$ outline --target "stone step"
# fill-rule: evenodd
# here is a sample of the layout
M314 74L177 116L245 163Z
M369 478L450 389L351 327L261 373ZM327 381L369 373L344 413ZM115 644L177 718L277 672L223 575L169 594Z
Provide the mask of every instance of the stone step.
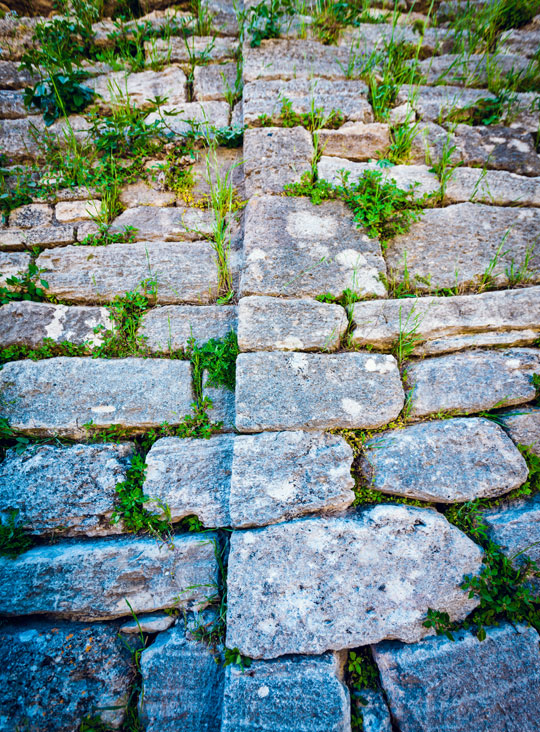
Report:
M4 402L3 414L14 429L37 435L57 435L83 439L89 435L84 424L92 422L93 427L100 429L117 425L134 432L160 426L164 421L177 425L190 410L193 399L190 363L186 361L136 358L118 359L96 359L80 357L61 357L38 361L16 361L5 364L0 373L0 381Z
M237 360L236 425L240 432L257 432L263 430L351 428L371 428L381 426L396 418L402 409L404 401L403 390L396 361L392 356L372 353L313 354L296 353L263 352L259 353L240 354Z
M261 129L247 129L244 134L244 158L245 190L247 198L270 194L281 194L286 184L299 182L303 174L310 171L314 150L311 134L301 126L288 129L269 127Z
M132 227L137 230L134 234L137 241L198 241L213 234L214 220L212 210L185 206L170 207L150 206L142 206L130 207L114 219L110 228L114 232L122 232L126 226Z
M464 619L479 603L460 588L464 574L476 574L482 565L482 550L436 511L406 506L378 505L353 517L303 519L255 530L234 532L231 539L228 574L228 605L227 648L238 647L241 653L253 658L272 658L290 653L316 654L328 650L353 648L393 637L411 644L429 633L423 625L428 608L446 611L453 620Z
M366 442L362 471L370 487L381 492L423 500L447 503L470 501L479 498L491 498L503 495L523 484L528 476L528 469L524 459L501 427L490 420L478 418L459 418L439 421L432 421L382 433Z
M173 351L186 348L190 338L194 338L200 344L205 343L212 338L219 339L223 338L232 330L237 330L237 306L210 305L206 306L175 306L171 305L152 309L143 316L139 333L145 340L146 346L153 352L162 352Z
M47 614L51 616L91 621L108 619L173 607L184 609L200 609L206 606L217 589L217 565L214 546L215 536L211 534L173 536L170 544L161 543L154 537L134 538L96 539L85 542L66 541L55 545L43 546L31 549L15 559L0 557L0 572L4 580L0 592L0 612L6 615L22 615Z

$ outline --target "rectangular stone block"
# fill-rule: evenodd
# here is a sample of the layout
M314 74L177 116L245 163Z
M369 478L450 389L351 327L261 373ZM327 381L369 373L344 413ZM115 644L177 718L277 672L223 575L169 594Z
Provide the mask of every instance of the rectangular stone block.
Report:
M172 543L161 543L153 537L98 539L86 542L66 542L34 548L14 559L0 557L0 571L3 581L0 591L0 612L9 615L47 614L52 616L84 620L103 620L172 607L192 609L205 607L217 588L217 564L214 553L213 534L173 536Z
M226 38L214 36L203 36L193 35L185 38L181 36L173 36L167 39L158 38L144 43L145 50L148 61L163 61L167 63L188 63L192 58L215 62L221 61L234 57L238 43L234 38Z
M319 143L326 156L333 156L358 161L367 161L373 158L382 158L390 144L389 126L381 123L364 124L360 123L347 123L337 130L323 129L319 132Z
M187 348L189 339L193 337L200 344L204 343L213 338L218 339L223 338L232 330L236 330L237 316L237 306L168 306L152 309L143 316L139 334L145 338L145 343L152 352L164 352Z
M7 286L7 280L12 277L21 275L27 272L31 259L30 254L19 252L4 252L0 251L0 286Z
M183 135L194 130L200 130L208 134L209 138L213 137L211 128L222 128L227 126L229 122L230 110L229 103L222 101L206 101L202 102L190 102L179 105L163 105L160 109L160 113L152 112L146 118L146 122L150 124L160 119L160 115L166 119L168 128L177 135Z
M172 207L166 207L142 205L127 209L112 222L111 227L112 232L121 232L125 227L130 226L136 228L135 237L137 241L181 241L186 240L195 241L213 234L213 226L214 218L211 210L184 206Z
M452 114L459 113L461 119L471 118L474 106L479 100L494 99L494 95L486 89L473 89L445 84L437 86L426 86L422 85L414 86L404 85L398 93L396 104L402 104L410 102L416 111L420 119L436 122L444 121Z
M7 363L0 372L0 384L5 402L3 413L13 428L40 435L60 435L83 439L88 433L83 424L91 422L98 429L117 424L131 431L140 431L158 426L165 421L177 425L189 411L193 397L191 379L191 367L188 361L132 358L122 359L98 359L75 357L61 357L39 361L18 361Z
M237 73L237 66L236 61L222 64L196 65L194 72L194 79L193 83L195 100L200 101L225 101L225 94L228 88L234 92Z
M75 241L75 228L71 225L53 225L51 226L39 226L35 228L22 229L8 228L4 230L0 230L0 249L8 251L15 250L26 250L34 246L38 246L41 248L49 248L69 244Z
M281 297L313 297L327 293L339 298L347 288L358 294L386 295L386 289L380 277L386 270L378 240L370 238L354 224L352 212L340 201L329 201L316 206L306 198L262 196L250 200L246 209L244 243L245 264L240 283L240 296L265 295Z
M321 355L317 354L260 353L240 354L237 360L236 425L240 432L257 432L262 430L352 428L366 428L382 426L398 416L403 406L404 396L396 361L392 356L376 354L350 353Z
M303 174L310 170L314 151L311 134L302 127L295 127L291 129L284 129L276 127L246 130L244 136L244 163L246 198L268 194L279 194L283 192L285 184L299 182Z
M454 171L446 187L444 201L448 204L464 202L468 201L501 206L508 206L513 204L536 207L540 206L540 177L529 177L502 170L486 170L475 168L458 167Z
M162 71L148 70L136 73L127 74L123 71L101 75L87 81L86 84L96 92L99 108L106 111L112 108L122 106L128 98L130 106L138 108L148 108L155 97L167 98L167 104L181 104L187 101L187 77L179 66L168 66Z
M42 275L49 285L48 293L60 299L75 303L106 303L129 291L142 290L141 283L148 283L148 291L155 289L157 304L180 303L207 304L216 298L218 284L215 257L210 243L205 241L194 242L141 242L112 244L104 247L84 246L70 246L45 252L38 257L37 264L43 271Z
M262 41L260 47L254 49L246 43L243 49L243 74L245 82L252 82L262 79L266 80L281 79L310 79L315 77L333 80L338 79L345 79L349 55L349 49L324 45L316 41L306 40L292 40L273 39Z

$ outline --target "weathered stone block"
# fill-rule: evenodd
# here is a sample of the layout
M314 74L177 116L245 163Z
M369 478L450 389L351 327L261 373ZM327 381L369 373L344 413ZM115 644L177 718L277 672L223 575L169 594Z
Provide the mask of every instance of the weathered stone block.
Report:
M256 530L233 532L228 573L228 613L227 646L239 648L242 653L254 658L271 658L288 653L320 653L328 649L353 648L387 638L398 638L411 644L429 632L422 624L429 607L445 611L454 619L465 618L478 603L460 588L464 574L477 574L482 564L482 550L436 511L405 506L378 505L354 517L304 519Z
M26 70L19 70L19 64L9 60L0 60L0 88L12 90L16 89L20 89L33 84L39 79Z
M310 170L314 151L312 140L310 133L302 127L295 127L291 129L285 129L274 127L258 129L247 129L244 134L244 170L246 178L246 197L271 193L279 194L283 192L284 185L299 182L303 174Z
M273 353L240 354L237 360L236 426L242 432L256 432L266 429L272 430L295 429L327 429L335 427L361 428L382 426L397 417L403 406L403 392L396 361L393 357L378 354L350 353L324 355L296 353Z
M167 241L198 240L213 233L213 216L210 210L186 207L171 207L137 206L126 210L115 219L111 226L111 230L115 232L121 231L127 226L131 226L137 229L135 233L136 239L142 241Z
M439 209L427 209L420 221L412 225L408 233L399 235L389 242L387 250L387 266L399 277L403 277L404 265L404 256L411 279L419 290L428 290L437 288L476 285L491 267L493 280L499 285L508 284L510 267L516 270L522 267L529 253L528 271L532 282L540 282L540 253L531 252L531 231L540 231L540 212L536 209L487 206L482 204L462 203Z
M27 271L31 260L30 254L17 252L4 252L0 251L0 286L10 286L6 283L9 278L23 274Z
M0 230L0 248L4 250L26 250L36 246L43 248L49 248L69 244L75 241L75 228L71 225L53 225L51 226L40 226L28 229L24 229L8 228L4 230Z
M352 706L356 709L356 714L361 718L363 727L363 732L392 732L392 726L390 713L381 689L369 689L353 690L351 701Z
M202 608L206 606L217 582L217 565L214 554L213 534L172 536L172 543L159 543L154 537L134 538L96 539L85 542L66 542L31 549L16 559L0 557L0 571L5 581L0 589L0 611L7 615L47 614L52 616L90 620L106 619L153 611L172 606L187 609Z
M503 126L473 126L461 124L457 126L454 132L455 142L463 158L465 165L481 167L485 166L490 169L505 170L517 174L528 176L540 176L540 157L536 152L534 135L519 129L514 130Z
M152 242L143 242L111 244L105 247L83 246L71 246L44 252L37 258L37 265L44 270L43 275L49 286L48 293L74 303L106 303L128 291L134 291L141 287L141 282L156 282L156 300L158 304L179 303L184 302L206 304L212 301L217 293L218 282L215 258L210 242Z
M139 635L141 631L144 633L160 633L170 628L176 621L176 616L164 612L156 612L138 616L136 619L130 620L121 625L120 632L130 635Z
M0 634L0 659L4 680L0 692L0 726L6 732L30 729L36 732L70 732L78 728L84 717L98 717L107 725L115 729L120 728L125 718L134 672L131 666L129 653L118 636L115 625L94 623L90 626L77 623L32 620L31 624L10 623L1 625Z
M461 119L471 118L474 105L481 100L495 99L494 95L486 89L473 89L444 84L439 86L412 86L404 85L398 93L396 104L402 104L410 101L421 120L440 122L452 115L459 114Z
M386 290L380 276L386 272L385 266L378 240L369 238L354 222L352 212L340 201L327 201L316 207L306 198L278 197L266 196L250 200L246 209L244 236L244 254L245 264L240 283L240 296L263 295L287 297L312 297L326 293L339 297L347 288L358 294L386 295Z
M70 223L82 221L93 221L101 212L101 200L92 199L84 201L65 201L57 203L55 209L55 215L58 222L65 223Z
M243 50L243 74L245 82L252 82L262 79L266 80L279 79L310 79L314 77L333 80L338 79L345 79L349 56L349 49L327 46L315 41L305 40L286 40L273 39L262 41L260 47L252 48L246 43Z
M216 387L208 385L208 372L205 370L203 374L203 397L207 397L211 400L212 404L208 412L210 419L213 423L222 423L220 431L225 432L235 431L236 416L235 399L235 392L222 386Z
M382 492L430 501L449 503L500 496L520 486L526 481L528 474L527 466L524 459L500 426L489 420L477 418L459 418L428 422L385 432L367 441L362 469L371 487Z
M140 206L154 206L165 207L174 206L176 199L176 193L173 191L167 191L159 190L157 186L153 186L151 180L145 181L138 181L132 184L129 184L122 189L120 196L120 202L128 208L132 208Z
M220 101L225 100L225 95L228 89L234 92L237 75L237 66L236 61L222 64L198 65L195 67L193 85L195 99L198 101Z
M526 407L512 410L498 414L502 425L514 443L529 446L534 454L540 455L540 407Z
M407 369L407 383L409 390L410 407L409 416L418 417L444 412L471 413L498 407L524 403L534 399L536 393L531 376L540 368L540 351L533 349L511 349L507 351L475 351L442 356L410 364Z
M486 87L490 79L497 75L504 77L525 71L529 62L527 58L519 55L499 54L492 58L486 58L486 54L462 54L447 54L445 55L431 57L419 62L417 70L423 77L423 81L428 84L453 84L457 86L478 87Z
M24 345L36 349L47 337L58 343L67 342L79 344L99 345L102 341L101 331L111 327L110 313L106 308L57 305L27 301L8 303L0 308L0 347L4 348L13 345Z
M457 729L468 729L480 732L530 732L536 731L540 705L540 676L539 635L532 627L515 626L506 623L498 627L487 628L487 638L480 642L471 630L462 630L454 633L454 643L443 636L426 639L413 646L386 642L374 647L374 654L394 719L402 732L453 732Z
M146 122L150 124L165 115L168 128L177 135L183 135L195 129L201 129L207 131L209 136L212 137L211 127L220 128L227 126L229 121L230 109L228 102L215 101L181 103L181 105L164 105L160 108L160 112L152 112L146 118ZM174 116L166 116L172 112Z
M420 355L435 354L474 346L475 340L491 335L497 337L499 344L509 346L528 342L532 344L540 334L540 286L523 289L487 292L477 295L467 295L451 297L428 297L370 301L355 303L351 311L355 325L352 335L352 342L358 346L372 345L378 349L389 350L396 344L401 334L405 339L410 332L417 341L413 352Z
M523 206L540 206L540 177L528 177L501 170L489 170L458 167L454 171L446 186L444 199L445 203L457 203L469 201L494 205L505 206L516 204Z
M0 383L5 401L4 415L13 427L32 434L52 435L57 434L79 438L88 436L84 424L90 422L98 429L117 424L129 430L138 431L158 426L164 421L175 424L188 412L193 401L190 364L186 361L135 358L119 359L96 359L80 357L61 357L36 362L28 360L7 363L0 372Z
M191 337L195 338L198 343L202 344L213 338L223 338L232 330L236 330L236 306L185 306L167 306L153 309L144 315L139 333L146 339L146 345L154 352L172 351L186 348Z
M271 661L253 661L247 674L235 666L228 666L225 673L222 732L234 732L241 729L281 730L279 732L348 732L350 728L350 703L349 692L343 681L342 659L336 654L326 654L319 657L303 657L299 656Z
M146 459L147 469L144 491L158 507L167 505L173 523L188 515L196 515L205 527L217 527L230 525L228 502L233 454L233 437L229 435L220 435L207 439L190 439L166 438L158 440L151 448Z
M330 130L322 129L319 133L319 143L326 156L333 156L358 161L366 161L372 158L384 157L384 153L390 144L390 138L388 125L380 123L365 124L361 123L349 123L336 130Z
M238 309L238 343L241 351L263 350L299 350L303 351L320 350L332 350L338 346L348 324L345 310L339 305L323 303L310 299L285 299L262 296L241 297Z
M232 527L243 528L275 523L311 513L344 510L354 501L354 482L350 473L353 459L352 450L341 436L315 432L292 431L235 437L234 452L229 503Z
M187 63L194 59L203 59L207 61L217 62L233 58L238 44L236 40L232 38L193 35L186 38L182 36L173 36L167 39L158 38L144 43L147 59L151 61L163 61L167 63Z
M94 90L99 99L97 100L99 107L103 110L121 106L128 100L130 105L137 108L151 108L151 100L157 97L166 98L169 105L180 105L187 101L187 77L179 66L168 66L162 71L149 70L136 73L114 72L88 80L87 85Z
M52 207L46 204L27 204L12 210L9 216L9 226L24 229L47 226L53 224L53 211Z
M184 732L219 732L220 728L224 671L209 647L202 642L186 637L185 624L181 621L178 625L159 635L155 642L141 654L141 670L144 692L140 697L139 710L144 730L148 732L177 732L180 728Z
M50 534L57 531L66 536L88 535L95 536L120 533L122 524L111 524L111 518L116 500L115 486L125 479L133 451L132 445L79 445L69 446L39 445L30 447L21 454L12 449L7 451L5 459L0 465L0 514L6 516L13 510L17 511L16 521L34 534Z

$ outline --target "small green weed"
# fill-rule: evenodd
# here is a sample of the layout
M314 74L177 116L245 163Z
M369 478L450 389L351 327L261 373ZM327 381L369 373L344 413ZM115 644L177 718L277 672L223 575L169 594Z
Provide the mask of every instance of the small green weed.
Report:
M112 232L108 224L99 225L98 233L87 235L81 242L76 242L75 245L92 246L105 246L116 243L131 243L135 241L136 237L137 229L131 226L125 226L122 230L118 231Z
M18 510L10 511L6 521L0 521L0 556L5 556L13 559L28 550L32 545L32 538L25 532L24 528L17 524L17 518Z
M228 649L230 648L224 648L224 659L223 666L236 665L244 671L251 666L252 660L249 658L241 654L238 648Z
M142 456L137 454L133 456L131 465L126 474L126 480L119 483L114 487L117 495L114 511L111 518L111 523L115 524L121 521L124 529L129 533L148 532L158 536L167 536L170 532L170 513L164 504L160 504L166 518L164 520L161 514L148 511L145 505L151 499L143 493L143 488L147 467Z
M42 271L32 260L29 264L27 271L22 271L15 275L6 278L6 286L0 286L0 304L6 304L13 301L19 301L26 300L39 302L46 299L46 295L45 290L48 289L48 282L44 279L40 277Z
M262 40L279 38L286 15L292 16L295 12L294 0L263 0L256 5L251 7L247 15L248 21L247 32L251 35L250 47L260 47Z
M50 338L44 338L42 344L35 349L25 345L12 345L5 348L0 351L0 364L18 360L29 359L34 361L52 358L62 356L84 356L89 354L90 350L89 344L78 344L67 341L57 342Z

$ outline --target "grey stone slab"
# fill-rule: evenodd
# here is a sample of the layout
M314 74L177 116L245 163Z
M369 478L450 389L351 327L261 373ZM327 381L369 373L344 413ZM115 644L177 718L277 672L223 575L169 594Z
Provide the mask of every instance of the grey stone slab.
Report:
M180 67L172 65L165 68L161 71L149 70L127 74L123 71L115 72L89 79L85 84L93 89L98 98L97 103L101 110L109 110L115 107L121 107L128 99L130 106L143 109L151 107L151 100L157 97L167 98L167 104L180 105L187 101L187 77Z
M173 607L189 609L206 607L210 596L214 594L217 580L217 565L214 553L213 534L173 536L170 543L161 543L154 537L95 539L85 542L65 541L61 543L34 548L14 559L0 557L0 568L4 581L0 594L0 611L7 615L47 614L58 617L92 620L108 619Z
M390 241L386 253L387 266L399 279L403 276L405 260L411 280L419 290L433 290L437 288L463 286L470 287L478 285L485 273L491 271L491 277L499 286L508 284L512 267L515 272L524 266L525 261L529 258L527 272L531 283L540 282L540 252L534 251L534 240L540 231L540 211L532 208L515 208L488 206L483 204L461 203L441 209L427 209L420 221L412 224L408 233L398 235Z
M456 144L455 136L450 125L448 130L433 121L418 121L407 160L408 163L425 164L431 167L445 161L447 165L456 166L463 163L462 155ZM412 109L412 101L402 106Z
M288 99L292 104L291 109L297 114L310 114L313 103L315 110L323 110L323 114L327 116L338 110L346 120L369 123L373 121L373 113L367 98L368 88L362 80L337 80L301 78L294 78L289 80L257 80L246 83L243 92L243 103L244 123L249 126L258 126L262 115L269 117L273 124L280 125L283 99Z
M0 251L0 286L6 286L11 289L7 282L9 278L26 273L31 260L31 254L19 252L4 252Z
M222 64L199 65L195 67L193 84L194 96L196 101L224 101L227 88L234 92L237 75L237 65L235 61Z
M358 346L370 345L383 350L390 350L396 343L401 335L411 334L418 341L413 350L415 354L429 354L460 349L476 339L486 336L495 336L499 345L511 346L521 338L533 343L540 333L540 286L520 289L492 291L476 295L466 295L451 297L434 297L408 298L359 302L352 305L351 314L355 325L352 335L352 342Z
M384 642L373 649L393 716L402 732L454 732L459 729L481 732L534 732L537 728L540 709L540 678L539 635L531 626L504 624L498 627L487 628L487 638L481 642L471 630L462 630L454 633L455 643L443 636L426 639L415 645Z
M78 728L83 718L98 715L103 722L114 729L120 728L126 717L126 709L134 674L130 661L130 655L121 640L114 625L97 623L89 624L33 620L31 622L3 624L0 630L0 660L4 680L0 692L0 724L3 732L17 732L28 728L36 732L70 732Z
M235 396L235 392L227 388L220 386L217 387L208 385L208 373L206 370L203 375L203 397L207 397L211 400L212 404L208 412L210 419L213 423L222 423L220 431L225 432L235 431L236 415Z
M193 439L163 438L154 443L146 458L147 471L143 489L146 495L150 497L158 510L160 506L166 505L172 521L177 521L186 516L196 515L205 527L217 527L230 525L228 502L233 454L233 437L229 435L218 435L207 439Z
M420 118L427 121L438 122L445 120L451 115L458 113L461 119L472 118L472 108L479 100L494 99L494 95L486 89L473 89L450 85L432 86L417 85L412 87L405 84L398 93L396 104L411 103Z
M61 147L67 145L67 140L71 129L75 138L80 142L88 139L89 123L81 116L70 116L67 121L58 120L48 128L45 127L42 117L35 115L26 118L14 119L0 119L0 139L2 139L3 152L10 161L24 161L42 158L44 153L38 144L35 138L43 135L46 129L53 139L58 141Z
M255 530L233 532L228 572L228 612L227 647L239 647L242 653L254 658L270 658L291 653L320 653L326 650L353 648L385 639L400 639L408 643L416 642L430 632L422 625L429 607L445 611L454 619L465 618L478 603L460 588L464 574L477 574L482 564L482 550L442 516L433 510L394 505L378 505L353 517L303 519Z
M143 681L143 691L139 703L139 713L145 732L210 732L219 732L220 728L224 670L214 656L209 646L186 635L184 621L178 625L159 635L153 644L141 653L141 673Z
M257 432L265 429L272 430L295 429L366 428L382 426L398 416L403 406L403 392L396 361L392 356L366 353L318 354L264 352L260 353L240 354L237 360L236 426L242 432Z
M24 345L36 349L47 337L58 343L67 342L79 344L99 345L103 341L102 331L112 326L109 312L106 308L57 305L27 301L10 302L0 308L0 346L3 348L14 345Z
M334 156L359 161L366 161L372 158L382 158L390 144L390 138L388 125L380 123L365 124L361 123L347 123L337 130L322 129L319 133L319 143L326 156Z
M485 167L489 169L506 170L512 173L528 176L540 176L540 157L536 151L534 134L518 129L512 129L502 126L473 126L461 124L456 127L454 134L455 142L462 156L465 165L473 167Z
M306 40L288 40L273 39L262 41L260 47L252 48L246 43L243 50L243 74L245 82L252 82L262 79L266 80L281 79L285 80L296 79L310 79L314 77L333 80L338 79L345 79L349 55L349 49L326 46L316 41Z
M342 661L338 654L327 654L317 657L306 657L298 656L270 661L253 661L247 674L235 666L228 666L225 673L222 732L257 729L261 732L348 732L350 728L350 703L349 692L343 681Z
M296 350L307 351L318 350L329 351L339 346L340 340L347 328L348 322L345 310L340 306L309 299L285 299L263 296L251 296L241 298L238 308L238 343L241 351L267 350Z
M529 446L534 454L540 455L540 407L533 406L514 409L498 414L502 425L514 443Z
M244 134L244 170L246 178L246 197L271 193L278 194L283 192L284 185L299 182L303 174L311 169L311 164L314 153L312 139L310 133L302 127L295 127L291 129L284 129L276 127L270 127L259 129L247 129Z
M75 228L71 225L53 225L48 226L25 229L8 228L4 230L0 230L0 248L4 250L26 250L37 245L41 248L49 248L69 244L75 241Z
M92 221L101 214L101 199L89 199L91 200L67 201L61 201L56 204L55 209L55 216L57 221L63 223L77 223L81 221L89 222Z
M535 391L531 376L540 368L540 351L533 349L516 349L504 351L474 351L441 356L409 364L407 370L407 385L409 389L410 408L409 414L412 418L447 412L472 413L497 407L519 404L534 400Z
M13 449L8 450L5 458L0 465L0 513L6 518L13 510L17 511L16 521L34 534L49 534L57 532L64 536L95 536L119 533L122 529L121 524L110 524L117 496L115 486L126 478L127 470L130 465L134 447L129 444L115 445L111 444L95 445L80 444L71 446L37 445L31 446L19 454Z
M53 208L47 204L27 204L12 210L9 216L9 225L16 228L26 229L30 228L47 226L53 223Z
M238 43L235 39L212 36L202 36L194 35L186 38L182 36L172 36L166 40L158 38L144 43L145 50L148 61L163 61L167 63L187 63L194 59L217 62L233 58L235 54Z
M288 297L313 297L326 293L339 297L347 288L361 295L370 294L384 297L387 291L380 277L386 270L379 241L370 238L355 225L352 212L341 201L327 201L315 207L307 198L277 197L265 196L250 200L246 209L244 232L244 266L240 283L240 296L261 295Z
M140 206L153 206L166 207L173 206L176 200L176 192L160 190L157 184L156 186L151 179L145 181L138 181L123 187L120 196L120 200L123 205L128 208L132 208ZM156 178L160 178L162 174L157 172Z
M156 612L138 616L137 619L133 619L126 622L120 626L120 632L129 635L139 635L141 631L144 633L156 633L164 631L168 629L176 623L176 615L165 612Z
M511 560L513 565L517 567L523 565L527 557L538 563L540 559L540 493L529 498L488 510L482 512L482 518L488 528L488 537L499 546L504 554ZM534 595L540 595L540 578L536 573L528 579Z
M490 420L478 418L458 418L439 421L431 421L381 433L366 442L362 470L371 487L381 492L430 501L446 503L462 502L482 498L492 498L505 494L523 484L528 476L527 464L517 449L501 427Z
M184 135L194 129L204 131L212 138L212 127L219 128L227 126L229 122L230 110L229 103L222 101L205 101L203 102L191 102L175 105L168 104L161 107L159 112L152 112L146 118L146 122L150 124L155 121L160 119L160 115L166 118L168 128L177 135Z
M540 206L540 176L534 177L528 177L501 170L481 170L477 168L471 168L457 167L446 186L444 199L445 203L459 203L468 201L501 206L515 205L536 207Z
M536 28L531 30L523 29L513 29L505 32L501 38L499 47L501 52L516 55L522 55L532 59L537 52L540 45L540 29Z
M19 69L19 64L9 60L0 60L0 89L10 90L21 89L34 83L37 81L37 77L32 76L28 71Z
M146 344L152 352L172 351L186 348L191 337L195 338L198 343L202 344L213 338L218 339L223 338L232 330L236 330L237 318L237 306L187 306L167 306L153 309L147 312L143 317L139 332L146 340Z
M362 720L363 732L392 732L392 726L390 713L382 692L380 689L362 689L353 691L352 696L351 703L357 714Z
M16 361L5 364L0 373L0 381L5 401L4 414L14 428L33 434L48 435L58 434L75 438L87 436L84 424L90 422L98 429L117 424L129 430L138 431L158 426L165 421L176 425L190 409L192 400L191 367L188 361L134 358L120 359L96 359L81 357L60 357L41 361Z
M340 511L350 506L354 499L354 481L350 475L353 458L352 450L342 437L325 433L296 431L237 436L235 440L229 503L232 527L239 528L275 523L311 513Z
M46 251L38 257L37 264L43 271L43 277L49 283L48 293L60 299L79 304L109 302L117 296L123 296L126 292L141 289L141 283L148 282L156 282L156 303L161 304L188 303L207 304L216 298L218 283L215 256L211 245L208 241L188 242L151 242L143 242L111 244L105 247L83 246L72 246Z
M135 233L136 239L140 241L166 241L198 240L213 233L213 217L211 211L199 208L176 207L136 206L125 211L114 220L111 226L113 232L121 231L127 226L131 226L137 229Z
M473 55L447 54L440 56L434 56L419 62L417 67L418 73L422 75L424 82L428 84L444 84L477 88L486 87L489 81L498 75L505 77L511 74L519 74L527 68L529 61L526 57L519 55L499 54L486 60L486 55L482 54Z

